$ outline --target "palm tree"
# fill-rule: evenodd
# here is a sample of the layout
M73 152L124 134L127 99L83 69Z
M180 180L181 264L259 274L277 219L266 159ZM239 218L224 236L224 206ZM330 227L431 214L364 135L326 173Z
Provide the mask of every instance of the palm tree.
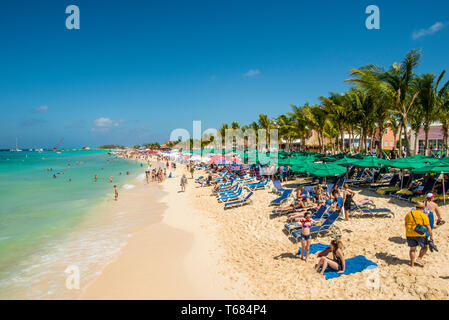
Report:
M298 135L297 130L295 130L295 124L296 126L295 120L292 116L286 115L280 115L276 120L276 122L278 130L279 138L280 138L286 141L287 146L287 150L291 151L291 146L293 141Z
M408 115L415 102L419 92L412 93L414 77L413 69L417 67L421 57L421 50L411 50L400 64L394 63L389 70L385 71L381 68L377 66L371 65L366 66L359 69L352 69L350 73L354 78L345 81L355 83L366 89L380 91L395 101L394 110L400 118L401 127L405 134L405 142L407 150L407 155L410 155L409 138L407 134L408 120Z
M273 124L272 120L270 120L268 116L264 114L259 114L259 118L258 123L260 127L261 128L266 130L266 143L267 147L269 146L270 142L270 134L272 127L273 129Z
M328 119L332 122L333 128L338 131L337 138L339 133L340 137L340 151L344 151L344 133L348 119L348 112L345 96L338 93L331 93L330 97L325 97L321 96L320 99L323 105L324 110L328 113ZM332 131L330 127L327 128Z
M419 150L418 144L418 140L419 132L423 125L423 113L421 108L414 108L409 114L409 122L411 126L411 128L414 132L415 140L414 150L415 156L418 152Z
M442 88L437 91L438 85L438 83L435 87L437 106L437 119L441 122L442 126L443 136L443 141L444 155L442 154L443 157L447 154L448 146L448 141L449 119L449 80L442 86ZM442 79L446 71L447 70L443 70L438 79L437 83Z
M291 116L295 123L294 129L296 132L296 136L301 139L301 143L303 148L305 147L305 140L309 137L310 131L308 127L308 121L302 108L294 105L291 105L293 111L288 114Z
M324 134L327 117L327 113L322 107L318 105L314 105L310 106L307 102L303 109L305 116L309 123L310 127L314 128L318 135L318 139L321 152L324 152Z

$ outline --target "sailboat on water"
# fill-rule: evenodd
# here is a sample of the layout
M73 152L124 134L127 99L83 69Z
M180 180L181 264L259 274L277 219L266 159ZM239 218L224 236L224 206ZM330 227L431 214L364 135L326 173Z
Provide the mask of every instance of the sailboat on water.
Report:
M16 138L16 148L15 149L11 149L10 152L21 152L22 150L18 148L18 138Z

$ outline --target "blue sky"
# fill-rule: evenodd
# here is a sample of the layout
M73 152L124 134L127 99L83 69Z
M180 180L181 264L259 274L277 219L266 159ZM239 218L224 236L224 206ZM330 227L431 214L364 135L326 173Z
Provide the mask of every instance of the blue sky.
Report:
M273 117L291 110L289 104L317 103L318 97L332 91L344 91L349 87L344 83L350 67L357 67L370 63L386 66L401 60L410 49L423 48L423 58L418 71L439 73L444 69L449 69L449 1L435 1L365 1L359 0L337 1L277 1L193 0L175 1L113 0L57 0L1 0L0 5L0 149L13 147L17 136L21 147L52 147L64 136L63 147L95 146L112 143L130 145L153 141L166 142L172 129L185 128L192 132L192 120L201 120L204 129L235 121L244 124L257 120L259 112ZM68 30L65 26L65 8L72 3L80 8L81 30ZM365 7L375 3L380 9L380 30L367 30L365 26Z

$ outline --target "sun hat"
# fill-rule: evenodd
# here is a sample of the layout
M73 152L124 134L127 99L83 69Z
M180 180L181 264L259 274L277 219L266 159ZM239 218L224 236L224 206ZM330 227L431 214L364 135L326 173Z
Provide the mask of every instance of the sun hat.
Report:
M432 193L429 193L425 196L428 198L433 198L436 196Z
M415 206L415 208L425 208L425 205L421 203L417 203Z

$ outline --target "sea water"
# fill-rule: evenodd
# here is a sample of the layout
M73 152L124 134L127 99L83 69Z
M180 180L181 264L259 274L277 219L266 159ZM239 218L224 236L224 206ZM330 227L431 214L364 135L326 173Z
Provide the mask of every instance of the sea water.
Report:
M111 258L116 256L126 241L123 236L119 236L124 223L133 223L124 218L118 223L111 223L111 217L93 212L93 208L113 199L113 185L117 185L120 190L133 188L137 183L141 183L144 169L140 163L118 158L105 151L45 151L43 152L0 152L0 299L41 299L76 298L79 294L79 290L66 290L67 267L74 266L78 269L84 286L98 275ZM98 175L98 181L94 182L94 175ZM113 183L108 182L112 175Z

